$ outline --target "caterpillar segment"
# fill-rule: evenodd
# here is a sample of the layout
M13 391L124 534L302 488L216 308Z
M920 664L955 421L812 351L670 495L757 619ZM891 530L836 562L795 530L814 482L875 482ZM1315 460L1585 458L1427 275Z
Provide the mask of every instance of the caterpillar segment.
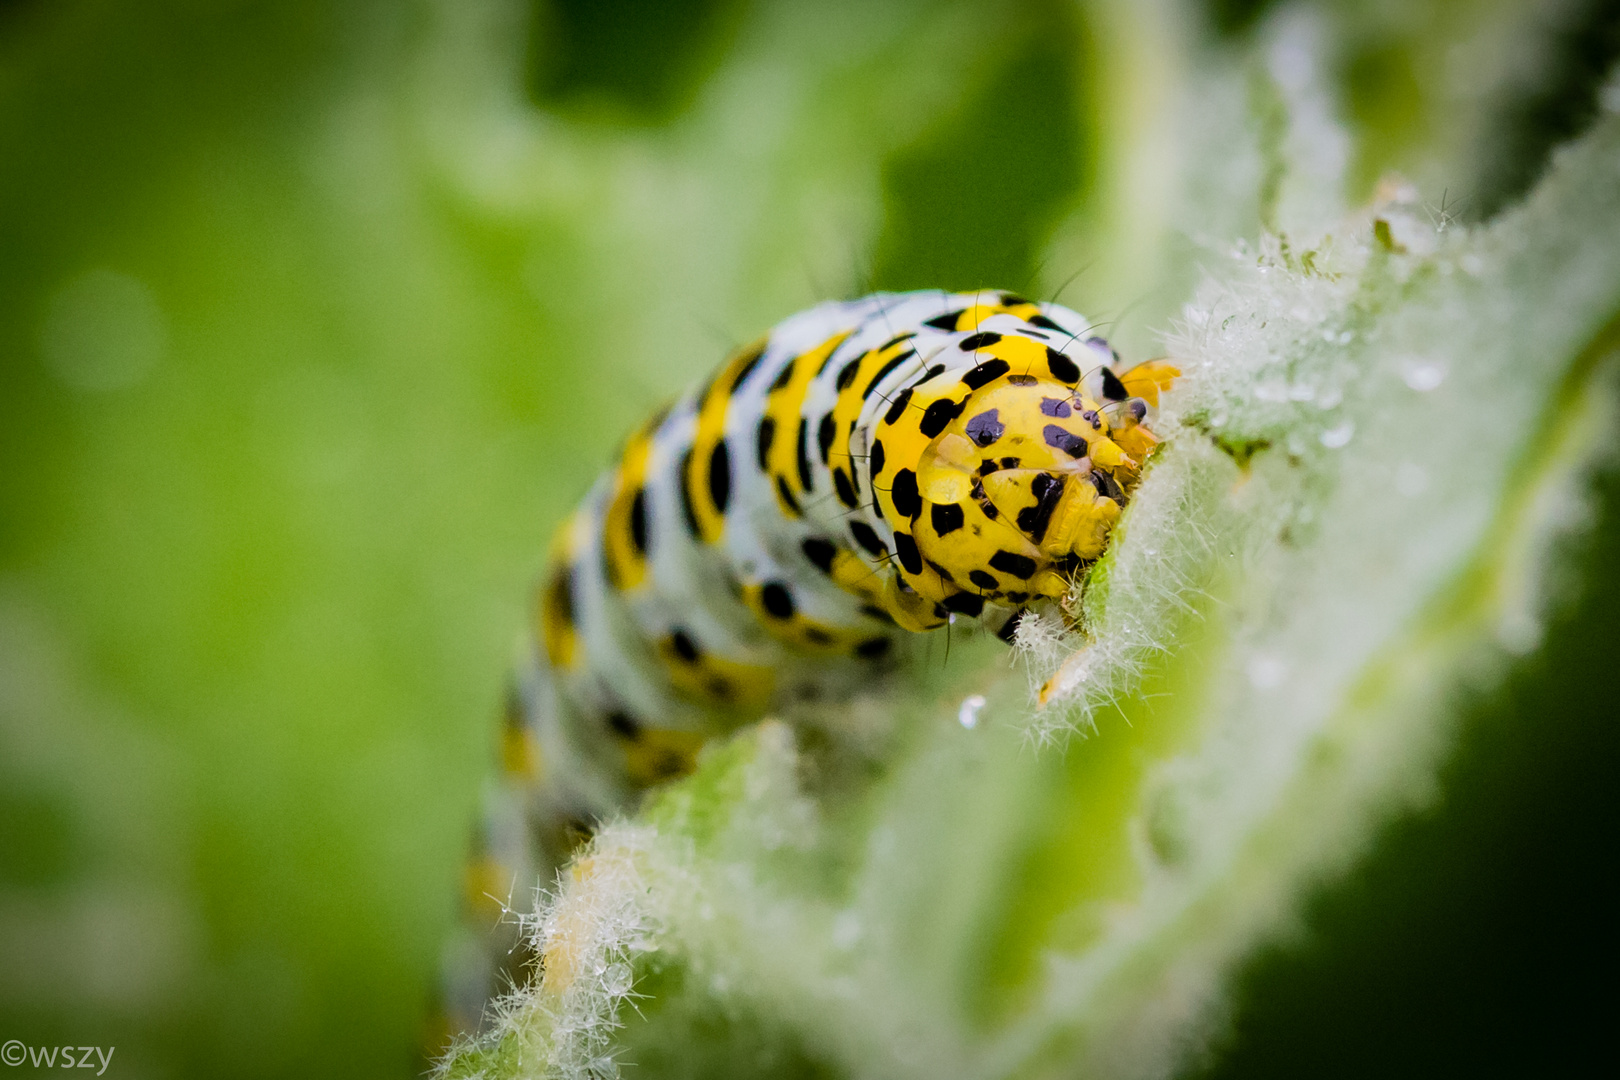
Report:
M535 603L536 640L524 653L503 745L504 779L479 843L481 895L504 874L525 884L505 902L521 911L539 877L561 866L592 823L658 783L690 771L704 742L804 700L837 701L894 665L902 638L966 617L1009 640L1023 609L1061 596L1102 553L1156 443L1152 425L1160 395L1180 372L1164 360L1123 368L1117 354L1072 310L999 292L949 294L933 290L826 303L786 320L732 357L708 382L638 429L574 515L558 529ZM486 992L519 973L523 958L515 954L482 967ZM468 901L468 932L509 948L488 926L492 906ZM451 1026L473 1030L479 1019L463 986Z

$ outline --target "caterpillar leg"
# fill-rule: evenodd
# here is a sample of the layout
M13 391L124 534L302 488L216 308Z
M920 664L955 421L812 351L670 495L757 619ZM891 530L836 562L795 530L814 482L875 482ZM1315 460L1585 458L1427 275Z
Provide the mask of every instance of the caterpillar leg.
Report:
M1089 644L1072 652L1060 665L1056 672L1042 685L1037 695L1037 707L1044 708L1053 700L1066 696L1084 680L1086 664L1091 650Z
M1045 708L1051 701L1065 696L1084 679L1085 663L1091 647L1087 644L1069 654L1051 677L1046 680L1037 693L1037 708ZM1032 614L1028 608L1002 612L987 611L981 621L984 628L1009 645L1016 644L1018 626ZM1065 599L1056 605L1056 612L1067 630L1079 630L1078 610Z

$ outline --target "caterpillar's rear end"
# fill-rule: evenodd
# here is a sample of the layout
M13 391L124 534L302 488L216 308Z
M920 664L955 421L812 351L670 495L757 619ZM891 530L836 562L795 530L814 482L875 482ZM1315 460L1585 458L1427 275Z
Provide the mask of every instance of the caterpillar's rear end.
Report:
M704 742L772 712L791 718L809 702L839 701L892 669L904 638L967 617L1009 641L1023 610L1056 600L1100 556L1157 440L1151 429L1160 393L1179 372L1162 360L1127 368L1076 312L1003 293L877 295L821 306L788 319L730 360L711 380L639 429L575 514L558 529L503 727L502 781L491 795L468 873L466 929L447 965L449 1024L454 1029L475 1029L486 998L527 966L507 905L523 910L599 818L629 804L647 788L690 771Z

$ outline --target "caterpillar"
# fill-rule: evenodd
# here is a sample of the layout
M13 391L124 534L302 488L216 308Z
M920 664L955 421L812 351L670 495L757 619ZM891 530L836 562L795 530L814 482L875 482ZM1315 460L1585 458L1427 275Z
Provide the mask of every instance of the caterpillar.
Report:
M1074 310L1001 292L928 292L880 294L818 306L787 319L730 358L710 379L637 429L576 512L557 530L502 732L503 786L492 799L467 881L471 919L497 954L515 943L486 929L502 910L489 899L562 864L595 820L659 783L690 771L707 740L799 701L838 699L895 663L896 639L967 617L1008 641L1024 611L1062 597L1104 550L1157 439L1151 430L1160 394L1180 372L1162 359L1123 369L1118 355ZM518 971L525 956L464 960L448 996L453 1027L474 1028L498 970Z

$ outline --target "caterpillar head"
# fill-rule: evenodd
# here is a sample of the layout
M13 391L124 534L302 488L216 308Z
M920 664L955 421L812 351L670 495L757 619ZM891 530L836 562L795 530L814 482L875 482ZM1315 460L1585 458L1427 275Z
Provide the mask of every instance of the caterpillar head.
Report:
M985 602L1018 608L1037 597L1063 596L1077 570L1101 556L1140 473L1140 462L1156 441L1144 421L1151 410L1146 400L1123 393L1123 383L1108 368L1083 380L1061 353L1016 366L1002 359L988 360L967 372L943 373L914 387L904 413L879 426L873 452L879 508L894 532L902 584L948 611L978 614ZM1106 392L1093 396L1087 384L1101 381Z

